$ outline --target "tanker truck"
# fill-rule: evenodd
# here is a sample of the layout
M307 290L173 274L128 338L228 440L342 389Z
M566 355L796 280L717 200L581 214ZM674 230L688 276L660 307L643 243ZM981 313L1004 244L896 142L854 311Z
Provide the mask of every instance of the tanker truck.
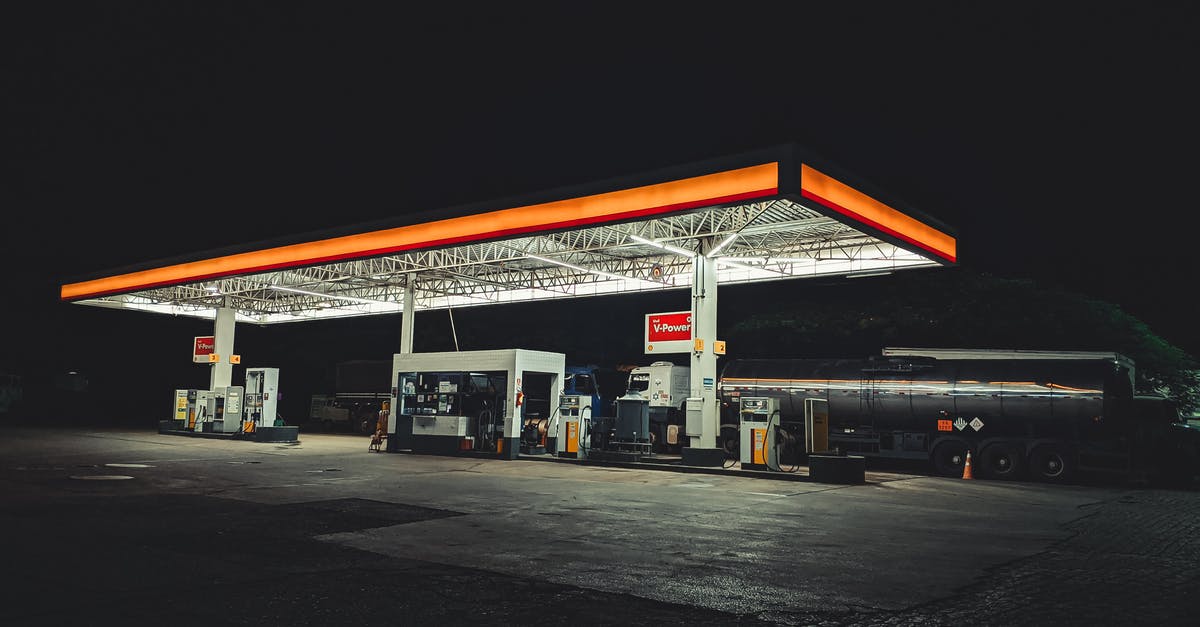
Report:
M731 453L738 451L738 404L742 397L772 397L778 400L778 427L773 441L783 462L797 463L808 452L861 455L868 458L926 460L937 474L961 477L969 450L974 472L986 478L1063 482L1085 473L1120 473L1140 478L1171 477L1189 480L1196 475L1200 451L1200 431L1184 422L1170 399L1134 394L1134 361L1116 352L885 348L881 356L862 359L739 359L726 364L717 385L722 408L721 443Z

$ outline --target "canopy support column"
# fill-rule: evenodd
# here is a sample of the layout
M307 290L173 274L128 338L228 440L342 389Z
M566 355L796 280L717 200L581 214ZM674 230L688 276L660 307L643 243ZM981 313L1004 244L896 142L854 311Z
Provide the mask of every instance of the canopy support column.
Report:
M228 300L222 306L217 308L214 323L214 351L219 357L219 361L211 365L209 390L231 386L233 365L230 361L230 357L233 353L236 316L236 309L227 306Z
M692 309L692 334L693 344L690 361L690 388L692 398L702 398L702 418L698 435L689 434L692 449L716 449L719 429L718 401L715 388L717 355L713 351L713 343L716 337L717 323L717 265L715 260L700 254L693 257ZM701 340L703 344L702 350L697 350L697 340Z
M413 277L409 276L406 280L404 295L400 353L405 354L411 354L413 351L414 325L415 304L415 282Z

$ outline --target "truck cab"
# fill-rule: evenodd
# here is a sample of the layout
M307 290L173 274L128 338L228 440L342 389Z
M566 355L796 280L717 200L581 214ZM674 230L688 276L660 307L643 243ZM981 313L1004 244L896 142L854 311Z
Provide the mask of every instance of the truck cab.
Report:
M640 366L630 371L627 387L628 392L635 392L648 399L653 448L661 452L672 452L680 449L685 441L683 430L686 400L690 390L690 368L667 361L656 361L647 366Z
M624 382L617 371L610 369L606 369L593 365L566 365L565 370L565 379L563 394L572 395L591 396L592 416L604 416L611 415L613 403L624 391L621 387Z

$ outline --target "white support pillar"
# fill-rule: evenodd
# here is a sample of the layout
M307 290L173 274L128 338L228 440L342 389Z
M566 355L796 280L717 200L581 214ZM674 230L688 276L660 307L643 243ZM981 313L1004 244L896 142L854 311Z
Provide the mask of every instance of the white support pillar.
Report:
M406 280L403 306L400 353L405 354L411 354L413 350L414 327L415 299L414 277L410 275Z
M693 257L692 308L692 330L693 348L690 361L690 381L691 397L702 399L702 422L699 436L690 436L691 448L706 449L716 448L719 431L719 412L716 391L716 367L717 355L712 351L717 332L717 268L716 261L701 254ZM703 340L703 351L694 350L696 339Z
M236 315L236 310L227 306L217 307L214 325L214 351L219 357L219 361L212 364L210 376L210 390L231 385L233 366L230 362L230 357L233 353Z
M413 350L415 302L415 275L409 274L405 280L405 286L401 327L401 338L399 354L412 354ZM398 373L395 366L396 359L393 366L392 379L392 386L396 394L389 404L388 434L396 434L398 422L398 413L400 408L399 395L403 393L398 388L399 384Z

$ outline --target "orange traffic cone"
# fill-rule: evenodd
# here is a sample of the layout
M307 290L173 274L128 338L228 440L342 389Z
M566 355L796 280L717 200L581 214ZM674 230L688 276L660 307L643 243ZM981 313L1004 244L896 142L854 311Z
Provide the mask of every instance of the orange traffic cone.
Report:
M971 454L969 449L966 454L962 479L973 479L972 467L971 462Z

